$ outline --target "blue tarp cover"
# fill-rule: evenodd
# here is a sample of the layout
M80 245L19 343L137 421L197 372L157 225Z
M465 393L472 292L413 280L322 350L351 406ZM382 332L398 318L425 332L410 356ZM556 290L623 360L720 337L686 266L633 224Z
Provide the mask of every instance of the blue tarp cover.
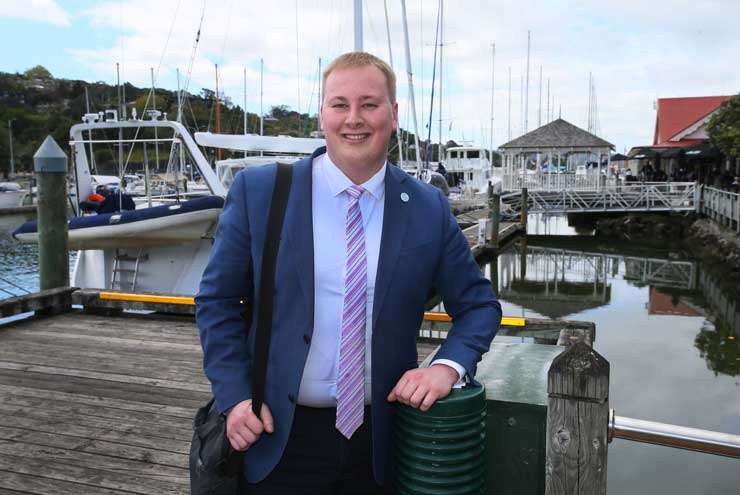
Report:
M224 207L224 199L219 196L209 196L185 201L178 204L179 208L172 208L176 205L163 205L121 212L75 217L70 220L68 227L71 230L112 225L117 225L170 216L197 211ZM14 237L19 234L33 233L37 232L37 221L33 220L23 224L12 233ZM116 220L111 223L111 217L120 217Z

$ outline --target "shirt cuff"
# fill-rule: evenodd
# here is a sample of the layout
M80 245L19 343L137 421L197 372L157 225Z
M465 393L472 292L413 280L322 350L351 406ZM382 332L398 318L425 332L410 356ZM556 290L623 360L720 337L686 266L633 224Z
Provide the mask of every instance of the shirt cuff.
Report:
M454 369L458 374L458 378L457 382L453 386L453 388L461 388L468 383L467 374L465 368L459 364L451 360L445 359L436 359L429 365L432 366L438 364L443 364L448 366Z

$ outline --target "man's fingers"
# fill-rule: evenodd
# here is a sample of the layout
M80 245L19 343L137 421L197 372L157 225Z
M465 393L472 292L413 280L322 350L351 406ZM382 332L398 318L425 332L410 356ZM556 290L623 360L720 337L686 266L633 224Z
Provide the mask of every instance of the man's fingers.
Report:
M262 421L250 410L245 417L244 423L247 428L256 435L260 435L264 430L264 426Z
M390 403L391 402L398 400L400 392L407 383L407 379L405 373L399 380L396 385L391 391L387 399Z
M273 433L274 429L274 420L272 416L271 412L269 408L266 404L262 404L261 413L262 422L264 429L267 433Z
M239 433L235 432L231 432L228 436L228 438L232 448L237 451L243 451L247 449L250 445Z
M419 409L425 412L429 410L439 397L433 390L430 390L425 397L421 403Z
M412 395L409 399L409 403L413 408L418 408L427 395L431 393L428 388L428 387L420 385Z
M399 401L403 403L408 405L410 404L410 400L413 395L416 391L420 384L415 381L410 381L406 383L403 389L399 394Z

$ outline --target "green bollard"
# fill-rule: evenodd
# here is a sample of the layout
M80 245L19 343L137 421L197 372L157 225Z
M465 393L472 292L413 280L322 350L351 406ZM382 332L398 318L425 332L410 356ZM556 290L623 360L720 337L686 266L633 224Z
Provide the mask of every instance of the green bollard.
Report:
M67 204L67 156L50 135L47 137L34 155L34 170L36 174L38 187L37 214L37 226L38 230L40 287L41 291L54 288L69 286L68 227Z
M454 389L446 398L437 401L426 413L403 404L398 406L395 426L398 475L397 484L398 495L482 495L485 485L485 467L486 407L485 388L468 386L460 389Z

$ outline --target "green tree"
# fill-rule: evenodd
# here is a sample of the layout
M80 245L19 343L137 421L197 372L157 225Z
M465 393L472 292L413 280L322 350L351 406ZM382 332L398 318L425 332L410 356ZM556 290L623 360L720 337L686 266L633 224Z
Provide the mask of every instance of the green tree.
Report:
M740 156L740 94L738 94L723 103L718 111L712 117L707 125L707 130L712 143L724 154L729 157L732 156L736 157Z
M47 80L54 79L52 75L46 68L41 65L37 65L25 71L23 75L28 79L40 79Z

